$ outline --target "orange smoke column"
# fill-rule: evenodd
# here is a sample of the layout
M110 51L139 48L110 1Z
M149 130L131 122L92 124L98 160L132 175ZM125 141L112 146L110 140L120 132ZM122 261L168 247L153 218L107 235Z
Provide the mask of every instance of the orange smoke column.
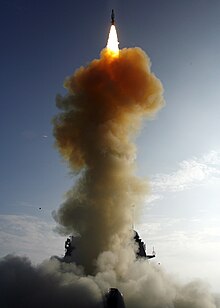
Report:
M56 219L62 227L62 231L68 234L76 232L80 235L80 260L87 270L91 272L95 260L101 252L115 249L115 243L122 244L125 238L129 238L132 221L132 208L133 204L139 205L147 190L147 184L134 175L135 167L136 148L132 141L136 132L140 127L142 117L152 117L163 105L163 89L161 83L150 71L150 61L147 55L139 48L120 49L117 57L112 57L107 47L101 53L100 59L95 60L85 67L80 67L64 84L69 93L64 97L57 97L57 107L63 111L54 118L54 133L59 151L68 162L72 170L77 172L81 171L81 178L72 190L68 192L66 201L62 205L56 215Z

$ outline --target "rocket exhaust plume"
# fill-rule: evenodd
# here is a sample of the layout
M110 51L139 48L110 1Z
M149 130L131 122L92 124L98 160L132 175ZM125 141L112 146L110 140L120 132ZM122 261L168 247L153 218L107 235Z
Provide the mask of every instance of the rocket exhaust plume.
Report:
M68 91L66 97L57 97L57 107L63 111L54 118L54 133L59 151L68 162L71 169L76 172L80 172L81 177L73 189L68 192L66 200L54 217L61 226L60 230L67 234L79 234L80 238L78 251L80 262L85 268L87 273L93 273L96 260L100 253L107 251L114 251L132 237L132 208L134 204L140 204L147 191L147 184L135 175L135 165L136 149L133 142L135 135L141 126L141 122L144 117L152 117L163 105L163 88L160 82L150 70L150 59L140 48L118 49L118 41L115 26L111 25L107 46L101 53L100 59L96 59L86 66L79 69L65 81L65 86Z
M109 36L107 44L107 49L109 53L113 56L118 56L119 54L119 50L118 43L119 45L117 34L116 28L114 24L112 24L110 30Z
M133 205L140 205L148 189L148 184L135 175L136 148L133 142L144 118L151 117L163 106L163 86L150 70L150 61L147 55L139 48L118 49L118 42L114 22L114 12L112 12L112 25L107 46L101 53L100 58L93 61L85 67L81 67L64 82L68 92L65 97L57 96L57 106L61 111L53 120L56 145L62 155L67 161L72 171L78 173L78 183L67 193L65 201L54 215L59 225L59 231L66 234L77 235L77 248L74 252L72 262L66 263L58 258L52 258L34 268L27 259L8 255L0 261L0 307L45 308L73 307L82 308L103 308L102 295L110 288L117 288L123 293L126 308L215 308L220 307L219 301L212 295L203 283L195 281L183 286L170 277L159 266L135 258L132 227Z

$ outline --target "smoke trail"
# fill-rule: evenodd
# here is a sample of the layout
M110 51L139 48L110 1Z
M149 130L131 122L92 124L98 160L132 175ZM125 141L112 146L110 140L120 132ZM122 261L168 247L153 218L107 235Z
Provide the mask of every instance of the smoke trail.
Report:
M132 221L132 205L139 205L147 190L147 184L134 175L136 150L133 139L140 126L143 117L152 117L163 105L163 89L161 83L150 71L150 61L146 54L139 48L122 49L118 57L111 57L106 50L102 51L100 59L92 61L88 66L79 68L65 83L68 93L63 99L60 95L57 99L57 106L63 111L54 120L54 133L59 151L68 161L70 166L73 170L82 172L82 176L77 185L68 193L68 197L57 213L56 220L63 226L62 230L68 234L76 232L81 235L79 243L80 263L86 268L87 272L92 272L94 261L102 251L112 250L116 243L120 246L124 240L130 237Z

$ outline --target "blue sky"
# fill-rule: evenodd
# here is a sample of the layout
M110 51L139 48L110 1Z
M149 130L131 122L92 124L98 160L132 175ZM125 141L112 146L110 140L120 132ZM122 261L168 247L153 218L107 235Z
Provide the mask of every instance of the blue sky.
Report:
M0 4L0 31L1 43L0 58L1 106L0 137L1 141L0 162L1 183L0 188L0 215L1 227L0 232L1 256L11 252L28 255L35 263L53 254L63 254L63 239L52 231L55 225L50 213L62 202L64 194L74 182L73 177L53 146L51 118L57 113L55 105L55 97L57 93L66 93L62 86L64 79L80 66L99 56L100 50L105 46L110 25L111 8L115 9L117 29L121 48L139 46L150 56L152 63L152 70L164 85L166 105L153 121L145 122L142 130L137 139L138 152L137 169L138 174L150 180L152 193L146 201L138 228L150 247L154 245L157 252L157 262L161 262L166 270L181 279L187 281L195 277L199 277L209 282L214 290L218 291L220 246L220 213L219 209L220 191L220 110L219 106L220 98L219 84L220 80L220 2L216 0L118 1L60 1L12 1L2 0Z

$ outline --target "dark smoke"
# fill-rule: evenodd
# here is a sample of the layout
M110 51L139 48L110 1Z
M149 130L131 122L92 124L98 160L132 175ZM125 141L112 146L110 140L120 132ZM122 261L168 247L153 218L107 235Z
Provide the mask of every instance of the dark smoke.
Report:
M28 259L12 256L6 256L0 263L0 308L51 308L66 307L92 308L101 307L101 292L97 285L88 277L84 277L80 274L80 270L73 264L63 268L63 264L55 260L43 263L37 267L33 267Z

